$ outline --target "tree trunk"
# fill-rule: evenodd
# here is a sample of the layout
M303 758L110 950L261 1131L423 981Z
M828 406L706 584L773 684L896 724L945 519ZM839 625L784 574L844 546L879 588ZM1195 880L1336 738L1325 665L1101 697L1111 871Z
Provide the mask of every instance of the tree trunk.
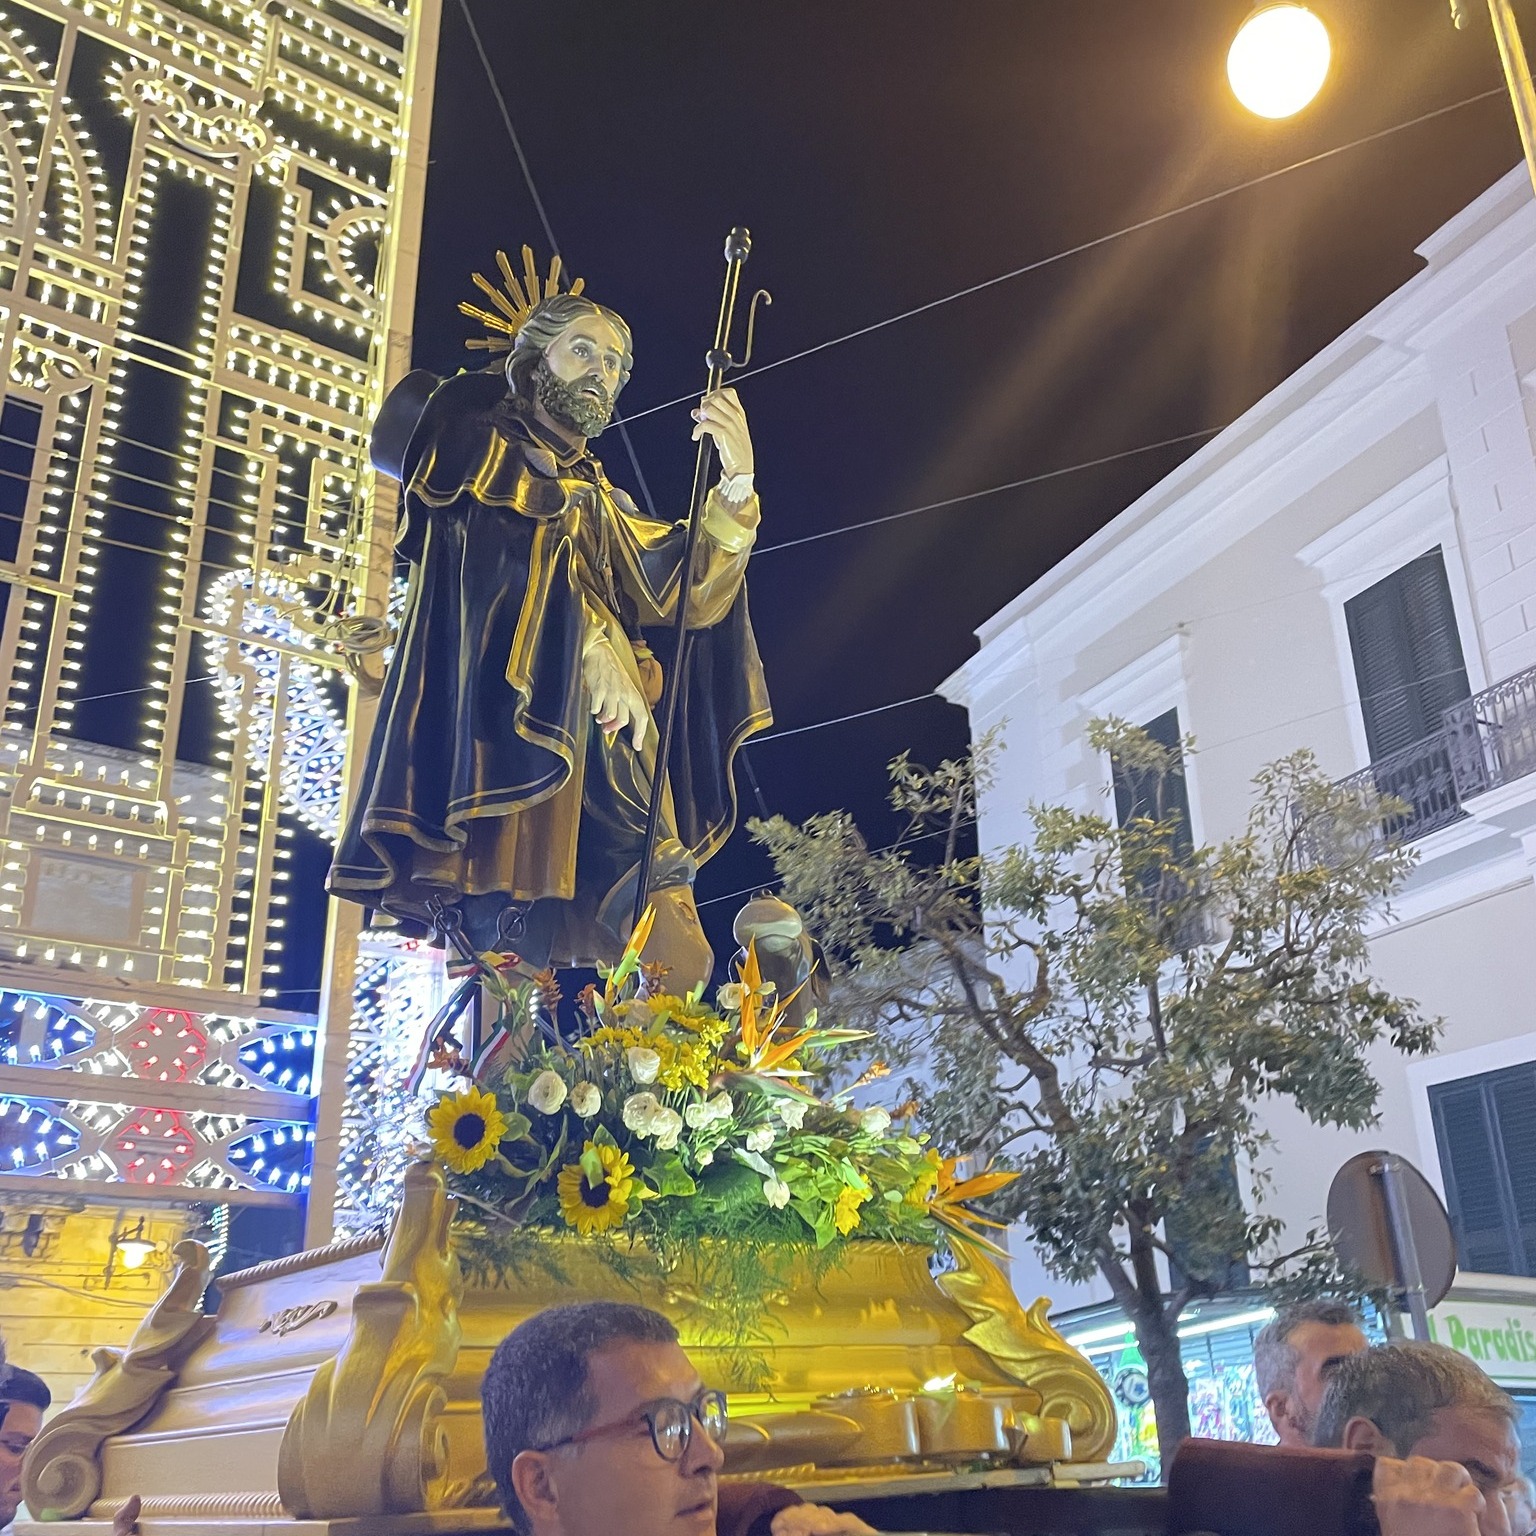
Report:
M1135 1290L1128 1309L1148 1372L1148 1380L1156 1416L1160 1456L1164 1477L1180 1442L1189 1436L1188 1385L1182 1362L1177 1330L1178 1312L1164 1297L1156 1252L1151 1241L1152 1215L1142 1206L1134 1203L1128 1212L1130 1275Z
M1129 1214L1129 1269L1112 1250L1099 1253L1100 1269L1134 1328L1138 1346L1147 1367L1148 1383L1155 1412L1160 1456L1164 1477L1179 1443L1189 1436L1188 1382L1183 1367L1177 1329L1178 1317L1163 1294L1156 1253L1150 1240L1151 1221L1145 1210L1133 1206Z
M1187 1378L1182 1363L1176 1318L1171 1318L1162 1297L1143 1298L1132 1318L1138 1345L1147 1366L1148 1381L1155 1410L1159 1449L1164 1479L1178 1445L1190 1432Z

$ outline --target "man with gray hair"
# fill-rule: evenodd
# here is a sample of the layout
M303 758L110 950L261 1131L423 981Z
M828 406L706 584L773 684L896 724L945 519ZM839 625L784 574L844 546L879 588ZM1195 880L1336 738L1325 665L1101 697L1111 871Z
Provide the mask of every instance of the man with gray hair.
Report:
M1281 1445L1298 1448L1310 1445L1317 1414L1330 1376L1342 1360L1366 1350L1368 1343L1358 1313L1348 1304L1331 1298L1300 1303L1281 1309L1255 1339L1254 1354L1256 1386Z
M1527 1536L1510 1530L1522 1470L1516 1404L1473 1361L1441 1344L1399 1340L1340 1361L1328 1383L1314 1433L1314 1445L1371 1453L1384 1458L1423 1458L1460 1467L1481 1498L1476 1517L1483 1536Z

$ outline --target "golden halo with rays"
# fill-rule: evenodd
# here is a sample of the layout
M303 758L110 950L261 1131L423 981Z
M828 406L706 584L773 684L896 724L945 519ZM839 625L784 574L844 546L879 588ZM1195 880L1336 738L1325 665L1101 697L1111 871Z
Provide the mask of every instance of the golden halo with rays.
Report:
M521 250L524 272L520 281L506 253L498 250L496 260L504 282L500 287L480 273L472 273L472 280L495 308L491 310L466 300L457 305L460 312L481 322L490 334L481 338L471 338L466 343L467 348L495 352L509 352L517 335L538 303L561 292L562 261L557 253L551 260L547 277L541 279L531 247L524 245ZM564 291L572 295L581 294L584 288L584 279L577 278Z

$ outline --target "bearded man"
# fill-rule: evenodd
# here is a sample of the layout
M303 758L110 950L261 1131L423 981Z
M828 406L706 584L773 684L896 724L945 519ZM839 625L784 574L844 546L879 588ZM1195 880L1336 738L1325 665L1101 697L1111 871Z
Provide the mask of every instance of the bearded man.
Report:
M606 426L633 364L630 329L618 315L575 293L551 293L525 307L497 302L515 339L505 367L441 380L414 372L386 400L372 439L374 464L403 483L404 517L398 547L410 563L409 595L363 772L327 882L333 894L387 911L417 933L458 926L476 952L514 950L533 965L612 962L627 936L656 761L660 672L644 633L676 616L686 524L651 520L606 475L588 445ZM686 583L692 659L680 707L650 888L656 919L646 956L670 967L669 988L680 990L709 977L713 960L691 897L694 872L727 838L737 814L731 764L739 744L772 721L743 579L759 518L751 438L736 394L725 388L699 402L692 437L713 439L724 473L704 504L701 539Z

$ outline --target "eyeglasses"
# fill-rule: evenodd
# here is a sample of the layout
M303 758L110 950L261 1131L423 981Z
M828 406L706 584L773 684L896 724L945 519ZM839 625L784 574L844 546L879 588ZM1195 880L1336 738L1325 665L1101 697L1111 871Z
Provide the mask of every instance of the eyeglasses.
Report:
M727 1426L727 1398L722 1391L706 1389L698 1394L691 1403L669 1398L658 1400L629 1419L592 1428L534 1449L546 1452L633 1429L642 1421L647 1425L655 1451L665 1462L676 1463L683 1459L691 1442L693 1422L697 1421L711 1441L717 1445L723 1442Z

